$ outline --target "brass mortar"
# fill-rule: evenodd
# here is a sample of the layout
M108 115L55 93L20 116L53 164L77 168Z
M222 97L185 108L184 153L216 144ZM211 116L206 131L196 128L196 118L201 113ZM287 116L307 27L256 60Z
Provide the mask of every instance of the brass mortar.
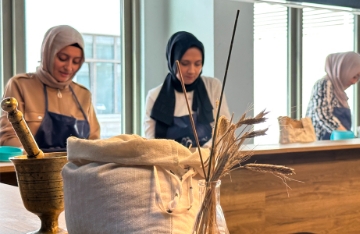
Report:
M39 149L23 117L23 115L17 108L18 103L15 98L6 98L1 101L1 106L3 110L8 112L8 118L14 129L27 154L10 158L15 167L18 184L23 203L27 210L37 215L41 221L41 226L39 230L28 233L37 234L66 234L68 231L58 228L58 218L61 212L64 211L63 186L63 180L61 174L62 167L67 163L67 156L66 152L44 153Z
M61 174L62 167L67 163L66 151L62 153L45 153L43 158L29 158L25 155L10 158L14 165L16 170L17 179L20 192L25 208L39 217L41 221L41 226L39 230L31 233L45 234L66 233L68 232L58 227L58 218L61 212L64 211L63 186L63 182Z

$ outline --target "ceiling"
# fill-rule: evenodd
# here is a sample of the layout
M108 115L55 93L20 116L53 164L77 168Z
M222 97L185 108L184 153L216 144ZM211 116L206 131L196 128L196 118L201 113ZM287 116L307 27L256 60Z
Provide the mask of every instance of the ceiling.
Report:
M236 0L234 1L251 2L259 2L274 3L284 5L291 7L299 8L310 7L328 9L343 11L347 11L352 13L355 14L360 15L360 0Z
M352 8L360 9L360 1L354 0L288 0L288 2L305 3L321 4L333 6L349 7Z

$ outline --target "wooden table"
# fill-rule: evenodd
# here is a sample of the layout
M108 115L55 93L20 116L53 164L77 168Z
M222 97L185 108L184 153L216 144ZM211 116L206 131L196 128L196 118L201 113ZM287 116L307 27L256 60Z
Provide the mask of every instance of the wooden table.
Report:
M1 162L0 160L0 173L15 172L15 170L14 166L12 162Z
M11 185L17 185L15 169L12 162L0 162L0 183L5 183Z
M320 151L339 150L360 149L360 138L353 139L345 140L332 141L328 140L322 141L317 141L309 143L302 143L282 144L260 145L246 145L241 149L245 151L248 150L254 152L254 155L275 155L289 153L298 153L315 152Z
M231 234L284 234L299 233L360 234L360 139L353 139L344 141L324 141L305 144L273 145L247 145L243 150L253 150L254 156L246 162L275 164L288 166L295 169L296 175L290 177L302 182L289 181L288 185L292 188L287 191L286 187L280 179L270 174L265 174L249 171L243 169L232 172L231 177L222 178L221 193L221 203L229 229ZM17 187L0 184L0 234L12 234L28 232L37 229L41 223L37 216L25 210ZM60 227L65 227L64 212L59 220Z
M222 178L221 193L221 203L230 233L272 234L309 233L323 233L356 234L360 233L360 139L339 141L322 141L305 144L273 145L247 145L244 149L253 150L254 156L245 163L252 162L284 165L295 169L296 174L290 177L302 182L291 181L287 182L291 189L287 190L283 182L278 178L272 175L249 171L244 169L236 170L228 177Z
M34 214L26 210L23 204L18 187L0 183L0 234L21 234L25 233L39 229L40 225L40 219ZM61 212L59 219L59 226L62 228L66 228L64 213L65 212Z

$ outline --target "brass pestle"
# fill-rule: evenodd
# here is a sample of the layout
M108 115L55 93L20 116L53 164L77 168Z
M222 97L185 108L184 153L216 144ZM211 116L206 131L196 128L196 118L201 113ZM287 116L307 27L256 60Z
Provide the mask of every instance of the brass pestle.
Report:
M4 111L8 112L7 116L27 155L18 156L10 158L15 167L18 185L24 206L29 211L35 214L40 218L41 224L40 228L36 231L28 232L28 234L66 234L67 230L61 229L58 225L58 218L60 214L64 209L63 188L63 182L61 174L61 170L67 162L67 156L66 152L43 153L39 148L32 134L29 129L21 111L17 109L18 103L16 99L12 97L7 97L2 100L1 107Z
M44 154L42 150L40 150L23 117L23 116L22 112L17 109L18 103L16 99L12 97L8 97L3 99L1 103L1 107L4 111L8 112L7 116L9 121L10 121L23 147L27 154L28 159L29 158L43 158Z

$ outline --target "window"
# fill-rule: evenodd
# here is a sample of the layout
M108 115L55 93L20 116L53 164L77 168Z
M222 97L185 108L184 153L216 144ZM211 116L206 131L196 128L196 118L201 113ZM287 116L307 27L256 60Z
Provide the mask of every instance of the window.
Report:
M287 10L286 6L278 5L272 5L264 3L254 3L254 111L257 113L266 107L270 112L269 119L265 125L260 127L263 128L269 125L268 136L264 137L255 138L255 144L269 144L278 142L279 128L278 129L277 116L284 115L290 116L286 109L288 95L287 90L287 66L288 62L287 53L288 40L287 27ZM302 115L305 115L311 92L313 86L316 81L325 75L325 59L328 54L332 53L350 51L354 51L354 15L348 12L344 12L324 9L303 8L302 21L302 51L300 51L302 58L302 94L301 107ZM353 94L354 86L345 91L349 98L349 102L350 108L354 106ZM275 83L276 91L268 87L274 87Z
M120 126L121 116L121 80L120 47L119 45L120 37L116 36L94 35L84 34L85 48L86 57L84 65L81 68L74 80L88 88L92 93L94 107L98 117L101 122L101 134L103 138L105 138L117 135L121 132Z
M337 12L324 9L303 8L303 15L303 71L302 112L304 116L306 114L306 110L314 83L325 75L325 60L327 55L331 53L354 51L354 15L346 12ZM349 98L349 106L353 107L353 86L346 91Z
M120 23L121 19L120 10L120 0L107 0L106 4L94 1L80 0L55 0L51 1L45 0L26 0L25 6L26 16L26 56L27 72L34 72L40 59L40 49L44 34L51 26L67 24L75 28L83 34L85 45L85 62L73 80L88 88L92 93L93 102L101 128L101 138L107 138L122 133L121 118L121 58L121 48ZM85 5L87 10L79 10L84 8Z
M278 143L279 139L279 129L277 119L278 116L287 115L287 26L287 7L276 5L272 5L265 3L254 3L254 113L256 114L265 108L269 113L267 122L256 127L259 129L268 128L267 135L255 138L255 144L269 144Z

